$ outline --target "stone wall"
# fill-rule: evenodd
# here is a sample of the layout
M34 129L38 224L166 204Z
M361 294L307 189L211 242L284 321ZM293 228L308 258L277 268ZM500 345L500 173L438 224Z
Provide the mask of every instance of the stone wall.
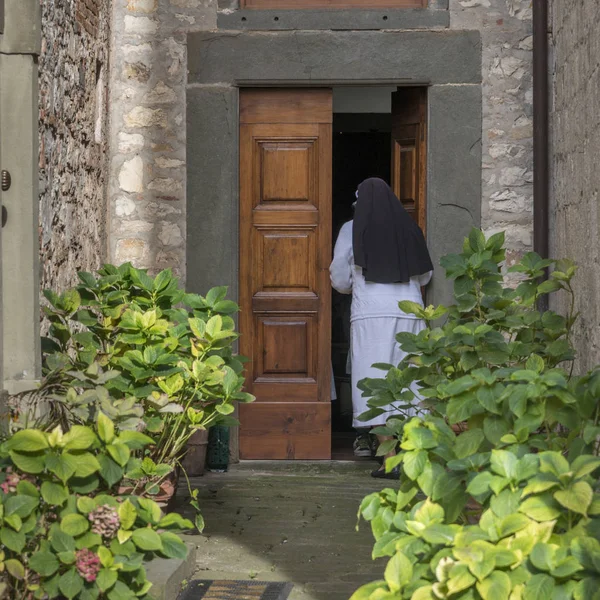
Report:
M532 82L532 55L531 0L450 0L451 27L458 29L475 29L481 31L483 50L482 70L483 80L483 119L482 227L490 234L505 229L507 242L507 264L512 264L532 248L533 217Z
M115 262L130 261L154 271L170 266L183 276L185 267L185 133L186 35L188 31L216 29L217 0L115 0L113 34L114 43L111 70L111 115L110 254ZM483 41L484 120L483 125L483 225L490 233L506 228L510 263L532 247L532 150L531 17L530 0L450 0L451 28L481 30ZM221 0L219 9L228 14L237 6L236 0Z
M551 256L572 258L580 268L575 280L576 309L580 314L573 338L578 354L577 369L582 372L600 363L600 253L600 172L597 165L600 148L600 39L597 30L597 24L600 18L600 4L595 0L563 0L553 3L552 16L554 67L553 92L552 137L553 197L551 203ZM554 307L564 313L568 310L568 299L564 296L556 299Z
M76 270L95 270L106 258L106 196L108 136L107 131L107 99L110 15L111 0L42 0L42 49L39 72L40 98L40 218L41 286L63 289L76 281Z
M185 265L185 138L186 35L188 31L216 28L217 0L114 0L113 58L111 68L111 132L112 144L110 198L111 207L110 248L112 259L117 263L129 261L153 271L168 267L182 275Z

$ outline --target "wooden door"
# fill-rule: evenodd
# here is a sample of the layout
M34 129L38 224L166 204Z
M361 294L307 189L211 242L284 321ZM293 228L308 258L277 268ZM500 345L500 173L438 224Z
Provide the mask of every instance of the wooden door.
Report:
M332 91L325 89L247 89L240 92L240 351L250 359L246 372L246 389L257 397L256 402L240 407L240 459L329 459L331 450L330 359L330 286L328 269L331 258L331 179Z
M391 187L406 209L417 222L426 235L426 153L427 121L427 88L423 87L399 88L392 96L392 152Z

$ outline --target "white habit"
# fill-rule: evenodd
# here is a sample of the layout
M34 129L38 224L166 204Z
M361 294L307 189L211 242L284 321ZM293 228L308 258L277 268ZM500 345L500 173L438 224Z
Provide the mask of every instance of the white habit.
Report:
M413 277L406 283L384 284L365 281L361 267L354 264L352 236L352 220L342 226L334 250L334 257L330 267L330 275L333 288L344 294L352 294L351 317L351 339L350 343L353 416L353 427L358 428L382 425L394 413L386 413L368 422L357 421L357 417L368 410L367 399L362 397L362 392L357 388L357 383L364 378L383 378L384 372L370 366L376 363L386 363L397 365L406 355L400 348L395 338L396 334L403 332L417 333L426 327L424 322L413 315L407 315L398 308L398 301L407 300L423 305L422 297L420 288L430 282L432 272Z

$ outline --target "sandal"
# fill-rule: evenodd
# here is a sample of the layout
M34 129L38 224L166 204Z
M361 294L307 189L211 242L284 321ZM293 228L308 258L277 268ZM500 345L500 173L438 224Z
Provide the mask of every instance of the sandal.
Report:
M371 472L371 476L374 478L383 479L397 480L400 478L399 469L400 468L396 467L390 472L386 472L385 467L382 467Z

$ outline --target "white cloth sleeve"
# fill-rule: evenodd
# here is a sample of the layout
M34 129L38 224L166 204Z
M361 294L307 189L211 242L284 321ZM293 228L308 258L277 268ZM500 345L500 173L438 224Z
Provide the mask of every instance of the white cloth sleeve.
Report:
M428 272L420 275L416 277L416 278L420 287L427 285L430 282L432 277L433 271Z
M352 259L353 255L352 242L352 232L351 223L346 223L341 229L335 245L333 261L330 266L330 278L332 287L341 294L350 294L352 291Z

